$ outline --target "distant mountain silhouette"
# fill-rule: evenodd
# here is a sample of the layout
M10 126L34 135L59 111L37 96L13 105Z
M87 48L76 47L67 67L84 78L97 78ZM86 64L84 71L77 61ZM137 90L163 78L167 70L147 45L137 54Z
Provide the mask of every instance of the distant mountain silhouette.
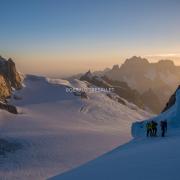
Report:
M171 60L161 60L155 63L151 63L145 58L138 57L134 55L132 58L126 59L124 63L120 66L116 64L111 69L107 68L106 70L102 71L98 71L91 73L90 71L87 73L81 76L80 80L86 80L96 85L105 86L100 83L97 83L98 77L100 77L107 83L114 86L117 84L126 89L126 93L118 91L116 86L116 93L122 97L144 109L148 108L148 110L156 113L160 113L163 109L169 97L173 92L176 87L180 84L180 66L176 66ZM87 80L90 75L92 77Z
M155 63L149 63L147 59L135 56L131 57L133 58L128 59L119 67L118 65L114 65L112 69L104 74L106 76L110 79L113 80L121 81L125 82L133 89L135 89L144 96L145 99L149 99L149 104L150 106L152 100L153 102L154 100L148 97L150 93L155 95L159 99L160 105L156 107L151 107L151 109L153 109L158 112L161 112L170 95L172 94L174 90L180 83L180 66L178 66L174 65L173 61L169 60L160 60L159 62Z
M165 86L163 85L173 86L172 89L177 86L178 83L179 85L180 77L180 67L174 65L173 61L167 60L162 60L156 63L149 63L147 59L135 56L129 59L127 59L118 69L118 66L113 66L113 68L105 74L105 75L111 79L116 80L123 81L127 82L129 86L136 89L140 92L143 92L149 89L149 88L154 89L159 88Z

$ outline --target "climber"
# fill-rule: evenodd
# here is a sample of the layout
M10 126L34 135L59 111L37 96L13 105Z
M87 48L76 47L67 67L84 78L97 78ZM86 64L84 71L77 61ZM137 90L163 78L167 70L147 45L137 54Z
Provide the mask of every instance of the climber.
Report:
M152 127L151 122L147 122L146 127L146 135L147 137L152 136Z
M167 132L167 120L162 121L160 122L161 130L161 136L164 137L166 132Z
M156 136L157 134L157 125L158 125L155 121L151 121L152 131L152 136Z

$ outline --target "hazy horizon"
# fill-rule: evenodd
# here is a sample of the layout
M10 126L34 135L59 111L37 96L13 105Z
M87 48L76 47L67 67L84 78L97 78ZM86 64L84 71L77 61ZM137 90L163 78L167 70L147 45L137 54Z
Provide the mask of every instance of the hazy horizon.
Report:
M50 73L43 71L45 72L41 72L37 69L30 71L25 71L25 66L21 64L18 60L16 62L16 59L13 59L15 62L17 66L17 68L21 73L28 74L32 74L45 76L61 78L66 78L80 73L84 73L88 71L89 70L93 71L91 72L97 71L101 71L106 69L107 68L111 68L114 66L112 65L117 65L121 66L125 61L127 59L133 57L131 56L128 57L125 57L119 58L119 61L114 61L114 63L107 65L107 66L103 64L104 65L100 64L98 65L100 66L94 67L93 64L92 64L88 66L76 71L76 70L70 72L65 73L61 73L55 72L56 73L50 72ZM155 63L161 60L172 60L176 66L180 66L180 57L178 56L141 56L139 57L145 58L151 63ZM45 64L40 68L45 68L49 65ZM57 69L59 69L60 70L58 66ZM139 56L138 54L137 56Z
M180 2L175 0L169 1L168 0L148 1L137 0L135 1L129 0L125 1L109 0L56 0L31 0L33 1L21 0L12 1L8 0L0 0L1 4L0 18L2 26L0 36L0 55L5 57L14 59L19 70L24 73L36 74L61 77L84 72L90 69L93 71L111 67L115 64L121 64L125 59L135 55L145 57L152 62L162 59L173 59L176 65L180 65L180 23L179 19L180 15Z

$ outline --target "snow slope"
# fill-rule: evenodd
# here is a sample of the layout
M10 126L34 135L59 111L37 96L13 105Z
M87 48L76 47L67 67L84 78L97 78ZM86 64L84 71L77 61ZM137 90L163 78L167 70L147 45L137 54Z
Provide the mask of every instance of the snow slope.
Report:
M176 104L167 111L163 113L156 117L147 120L154 120L158 122L161 120L167 119L168 123L168 135L164 138L160 137L148 138L145 137L144 127L147 121L139 122L133 124L132 128L132 132L135 137L133 140L126 144L121 146L106 154L82 166L67 173L52 178L52 180L72 180L76 179L81 180L101 180L99 179L108 180L153 180L180 180L179 166L180 168L180 112L180 90L178 90L176 94Z
M78 80L74 80L70 82L58 79L51 79L29 75L24 78L24 87L21 91L16 91L15 95L19 100L12 99L11 102L18 106L20 114L16 115L10 114L4 111L0 110L0 138L8 140L10 142L16 142L22 145L22 148L12 153L7 153L5 158L0 156L0 179L13 180L35 179L39 180L54 176L56 174L69 170L97 157L106 152L131 139L130 128L130 124L135 120L141 120L149 116L147 113L137 108L133 111L132 104L125 106L112 100L103 93L88 93L88 99L83 99L66 92L66 87L78 87L80 88L87 87L87 84Z

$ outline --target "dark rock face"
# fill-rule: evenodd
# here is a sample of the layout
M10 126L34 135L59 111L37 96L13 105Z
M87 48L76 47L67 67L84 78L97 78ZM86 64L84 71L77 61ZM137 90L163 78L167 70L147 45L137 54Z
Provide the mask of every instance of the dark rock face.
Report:
M0 73L4 78L7 82L9 87L13 88L18 89L22 88L21 79L19 74L16 69L15 64L12 59L8 59L8 60L5 59L0 56Z
M12 60L12 59L5 60L7 59L5 59L0 56L0 100L3 100L11 96L12 88L18 89L22 88L21 80L20 76L16 70L15 64Z
M7 62L7 76L10 83L12 87L15 87L13 88L18 89L22 88L21 79L19 74L16 70L15 64L12 59L9 59Z
M0 74L0 100L3 101L7 98L11 96L11 88L8 82L4 77L4 76Z
M14 114L18 114L17 108L15 106L8 104L0 102L0 109L2 109Z
M7 98L11 97L13 88L17 90L18 89L22 88L21 79L19 73L17 72L15 64L12 59L10 59L6 60L6 59L0 56L0 99L1 103L0 104L0 108L8 111L12 113L18 114L17 113L17 108L13 106L2 102L5 102Z
M180 85L179 85L175 92L173 94L170 98L162 112L164 112L170 108L175 104L176 100L176 94L177 90L179 90L180 89Z

